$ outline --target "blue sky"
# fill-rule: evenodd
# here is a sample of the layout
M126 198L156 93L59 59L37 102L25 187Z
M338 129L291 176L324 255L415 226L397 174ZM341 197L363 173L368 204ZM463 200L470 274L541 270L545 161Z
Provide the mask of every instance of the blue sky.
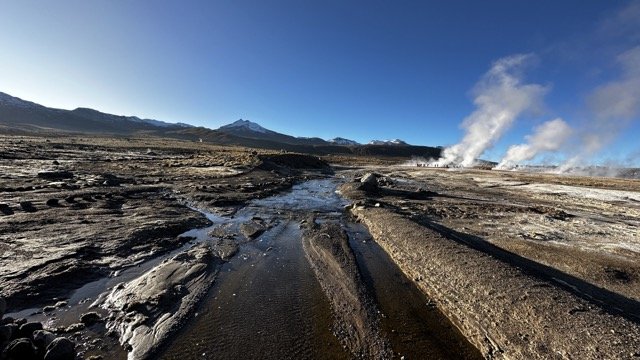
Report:
M535 62L523 70L522 81L548 87L541 109L521 115L505 135L483 157L498 160L510 145L520 143L535 125L560 116L575 129L581 129L594 115L588 103L594 89L620 77L622 71L616 57L640 44L640 6L638 1L454 1L152 1L23 0L2 2L0 14L0 91L46 105L60 108L91 107L105 112L195 124L214 128L241 118L253 120L268 128L297 136L346 137L365 142L371 139L400 138L417 145L452 145L464 135L459 123L475 110L472 89L496 60L515 54L534 54ZM635 113L624 121L616 141L598 152L598 159L638 159L639 114Z

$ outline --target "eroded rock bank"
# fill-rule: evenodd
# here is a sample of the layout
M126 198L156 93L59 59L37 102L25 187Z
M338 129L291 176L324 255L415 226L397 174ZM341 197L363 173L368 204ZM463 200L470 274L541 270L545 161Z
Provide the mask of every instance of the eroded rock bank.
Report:
M162 344L185 322L197 303L201 300L213 283L221 260L214 257L211 248L205 244L200 244L167 260L135 280L115 287L103 305L110 313L106 328L119 334L120 342L129 352L129 360L147 359L152 358Z
M498 260L491 255L455 241L398 213L395 209L376 202L366 192L361 183L350 183L343 186L342 193L359 200L351 210L352 214L366 225L374 238L389 254L400 267L437 305L461 330L466 337L488 358L542 359L559 358L599 359L604 358L632 358L640 355L640 324L619 315L612 314L598 305L592 304L552 282L541 279L532 273Z
M347 349L357 358L376 359L383 359L390 358L392 354L387 340L380 334L378 313L374 302L364 287L353 252L349 246L347 235L338 223L324 223L318 226L312 219L306 226L303 237L303 244L306 256L325 294L329 300L335 317L333 328L334 333Z

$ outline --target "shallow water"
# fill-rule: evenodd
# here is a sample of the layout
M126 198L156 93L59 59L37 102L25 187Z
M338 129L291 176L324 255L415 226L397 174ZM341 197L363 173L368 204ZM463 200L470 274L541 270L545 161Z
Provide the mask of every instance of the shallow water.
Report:
M169 346L164 359L206 358L211 359L263 358L283 359L320 358L332 359L349 358L330 331L331 310L305 258L301 243L301 232L296 222L286 220L263 236L254 244L245 245L238 255L225 265L197 317L185 327Z
M479 353L425 297L410 280L406 278L384 251L371 238L366 228L361 225L348 222L341 212L346 202L336 193L337 183L332 180L313 180L295 187L290 193L254 202L236 215L243 219L258 215L263 218L275 218L280 223L254 242L243 245L238 253L223 269L194 321L187 325L167 347L162 359L232 359L239 358L266 359L346 359L351 357L331 332L333 317L328 300L320 287L304 254L299 220L309 213L315 213L320 220L342 222L350 237L350 242L364 280L381 313L381 335L389 340L395 355L409 359L472 359L481 358Z

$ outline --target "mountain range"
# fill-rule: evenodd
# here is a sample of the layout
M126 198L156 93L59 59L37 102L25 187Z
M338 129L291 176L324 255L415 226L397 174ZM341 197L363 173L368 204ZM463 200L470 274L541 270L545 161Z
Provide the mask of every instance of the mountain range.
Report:
M47 134L52 132L94 134L110 134L116 136L157 136L207 142L223 145L232 145L320 154L342 154L437 157L440 153L440 148L409 145L401 140L373 140L368 144L362 145L355 141L339 137L327 141L317 137L295 137L270 130L248 120L241 119L214 130L182 123L171 123L150 119L144 119L134 116L114 115L87 108L79 108L69 110L50 108L0 92L0 132L9 133L34 133Z

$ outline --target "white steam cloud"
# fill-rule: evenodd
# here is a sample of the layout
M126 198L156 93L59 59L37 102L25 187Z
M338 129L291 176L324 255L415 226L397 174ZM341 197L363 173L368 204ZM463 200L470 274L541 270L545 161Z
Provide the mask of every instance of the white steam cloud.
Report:
M640 111L640 45L625 52L619 56L617 60L622 69L622 74L621 78L596 88L589 98L590 106L594 113L598 122L607 122L611 119L618 119L627 120L632 118Z
M585 159L592 156L614 140L625 126L640 113L640 45L625 52L618 56L617 62L621 68L621 76L617 79L597 87L587 99L593 116L581 135L582 150L559 168L559 172L565 172L576 166L581 165Z
M505 156L496 167L496 169L512 169L524 161L530 160L540 153L559 150L572 133L572 130L566 122L559 118L547 122L535 128L534 134L524 137L528 141L524 144L514 145L509 148Z
M457 144L445 149L442 158L430 164L436 166L457 165L467 167L473 165L479 157L488 149L492 147L518 117L524 112L538 107L547 89L541 85L533 84L521 84L521 68L533 59L533 55L527 54L519 54L500 59L493 63L492 68L486 73L475 87L473 92L475 96L474 103L477 109L463 120L462 127L465 131L463 139Z

